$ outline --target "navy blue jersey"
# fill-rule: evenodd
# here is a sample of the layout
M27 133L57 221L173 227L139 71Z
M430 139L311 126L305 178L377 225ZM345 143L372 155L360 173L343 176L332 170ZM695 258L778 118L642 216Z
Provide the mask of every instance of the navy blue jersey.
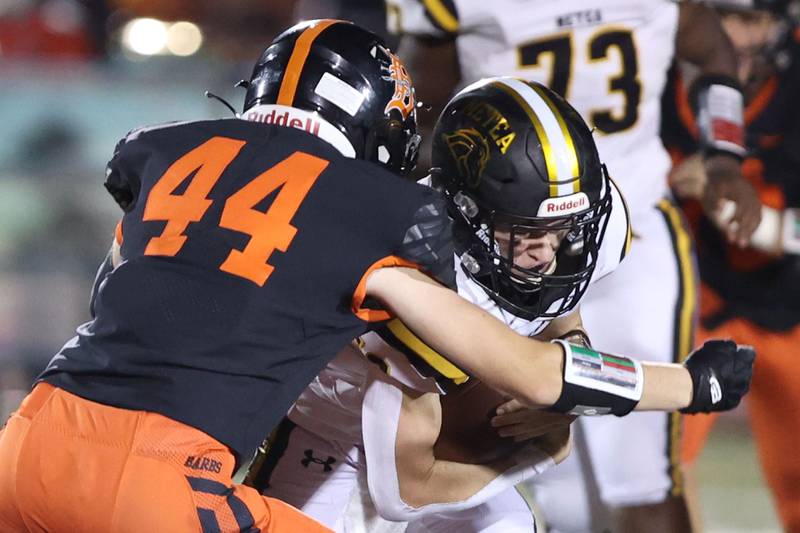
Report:
M54 358L40 379L90 400L124 408L157 412L202 430L230 447L240 460L247 459L318 371L350 340L364 333L373 321L389 317L363 301L365 275L376 265L412 264L446 278L454 274L449 220L442 200L436 191L404 180L371 163L345 158L328 143L298 129L230 119L168 125L135 131L120 143L108 168L106 186L125 211L122 221L122 265L100 276L93 300L94 320L80 327L77 334Z

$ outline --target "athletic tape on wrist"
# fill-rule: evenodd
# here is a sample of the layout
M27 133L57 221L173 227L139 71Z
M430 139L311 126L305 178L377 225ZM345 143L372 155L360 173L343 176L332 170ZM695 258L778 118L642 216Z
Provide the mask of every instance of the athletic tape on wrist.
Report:
M757 249L773 254L780 251L781 239L781 211L763 205L761 211L762 215L760 223L750 238L750 246Z
M733 78L720 75L702 76L694 82L690 91L699 132L699 141L704 152L708 155L716 153L724 153L743 158L746 152L744 140L743 96L738 84Z
M768 253L781 253L800 255L800 209L794 208L788 208L782 211L762 205L762 217L759 225L751 237L749 246Z
M643 370L640 362L626 357L607 354L589 348L573 345L559 338L551 342L560 344L564 351L564 381L560 397L550 410L578 415L595 415L612 414L623 416L633 410L641 398L643 389Z

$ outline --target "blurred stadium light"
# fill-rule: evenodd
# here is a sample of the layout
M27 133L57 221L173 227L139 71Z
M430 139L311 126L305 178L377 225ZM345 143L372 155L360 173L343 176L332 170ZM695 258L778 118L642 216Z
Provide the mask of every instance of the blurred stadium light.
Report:
M122 30L121 37L122 46L131 51L144 56L172 54L178 56L190 56L199 51L203 42L203 35L201 30L195 23L184 21L170 23L152 18L136 18L126 23Z

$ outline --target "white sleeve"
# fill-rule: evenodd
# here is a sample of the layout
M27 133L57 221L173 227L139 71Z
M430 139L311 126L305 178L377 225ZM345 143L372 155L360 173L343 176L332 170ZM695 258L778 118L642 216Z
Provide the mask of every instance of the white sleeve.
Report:
M430 504L413 508L401 499L395 456L395 444L403 397L402 391L391 383L389 378L377 371L371 371L367 381L362 413L362 427L367 469L369 492L377 510L383 518L395 521L411 521L431 514L458 511L477 506L509 488L546 470L555 464L551 457L532 444L514 454L516 464L469 498L458 502Z

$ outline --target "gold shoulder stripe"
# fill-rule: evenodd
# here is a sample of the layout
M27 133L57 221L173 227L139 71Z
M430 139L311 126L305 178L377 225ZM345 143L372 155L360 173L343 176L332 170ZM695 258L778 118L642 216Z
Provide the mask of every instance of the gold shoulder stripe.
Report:
M443 29L451 33L456 33L459 29L459 22L455 14L451 12L442 0L423 0L423 4L428 12L437 24Z
M309 27L300 34L297 39L293 50L288 62L280 88L276 103L280 105L292 106L303 67L308 57L312 44L321 33L331 25L341 22L340 20L325 19Z
M385 325L395 337L425 361L429 365L442 375L459 385L467 381L469 376L427 345L412 332L398 319L393 319Z

